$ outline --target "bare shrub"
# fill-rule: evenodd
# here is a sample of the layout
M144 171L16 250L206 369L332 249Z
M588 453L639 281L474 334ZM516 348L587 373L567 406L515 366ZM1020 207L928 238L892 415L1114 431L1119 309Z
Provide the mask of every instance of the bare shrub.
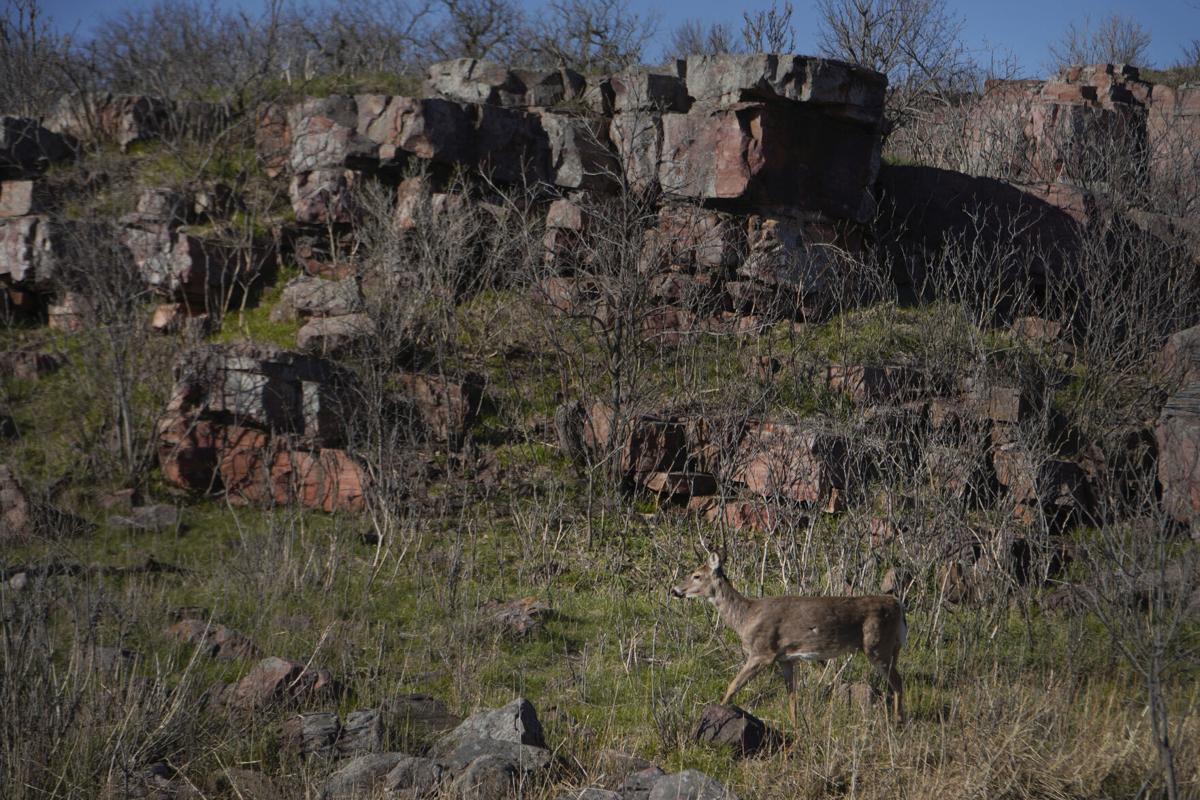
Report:
M921 105L930 98L944 98L964 89L973 73L973 66L961 41L963 21L948 10L942 0L821 0L818 7L821 19L820 46L823 54L848 61L884 73L890 79L885 112L887 131L903 126L907 119L921 111Z
M743 23L741 31L742 42L748 52L789 53L795 49L795 35L792 20L794 10L790 2L786 0L781 6L774 3L768 9L742 12Z
M1085 17L1083 21L1070 23L1060 39L1049 46L1050 69L1059 69L1067 66L1106 63L1146 66L1147 50L1151 41L1151 35L1135 20L1115 13L1094 24L1090 17Z

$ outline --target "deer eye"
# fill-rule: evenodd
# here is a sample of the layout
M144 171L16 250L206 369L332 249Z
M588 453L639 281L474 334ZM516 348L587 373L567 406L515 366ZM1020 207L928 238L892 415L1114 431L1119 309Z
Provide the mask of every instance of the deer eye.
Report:
M693 579L698 580L700 577L699 573L692 575Z

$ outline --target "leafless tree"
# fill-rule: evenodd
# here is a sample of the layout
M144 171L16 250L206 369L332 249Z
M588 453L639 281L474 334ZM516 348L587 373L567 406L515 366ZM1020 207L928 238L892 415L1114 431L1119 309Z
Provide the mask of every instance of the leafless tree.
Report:
M469 57L508 61L518 57L518 51L527 44L525 19L521 8L509 0L441 0L443 21L434 38L434 49L439 58Z
M550 0L539 19L532 49L538 60L548 65L565 66L587 73L613 71L636 65L642 61L645 49L657 30L658 17L653 14L642 15L634 12L627 0Z
M1084 65L1104 62L1146 66L1151 36L1137 21L1114 13L1093 26L1092 19L1086 18L1080 23L1071 22L1059 40L1050 45L1050 68L1057 69L1072 65Z
M706 27L701 21L692 19L684 22L673 32L667 49L670 54L676 57L686 57L690 55L715 55L739 52L742 46L733 30L723 23L712 23Z
M789 0L785 0L781 6L773 2L769 8L752 12L748 11L743 13L743 23L741 34L744 45L749 52L788 53L795 49L795 33L792 21L794 10Z
M974 71L960 38L963 22L946 7L944 0L819 0L821 50L823 54L867 67L886 74L889 80L886 119L888 130L893 129L921 110L922 103L930 98L944 98L965 87Z
M0 14L0 85L5 87L4 105L0 112L35 117L45 113L53 99L65 89L63 69L71 59L72 42L70 37L55 33L38 0L10 0Z

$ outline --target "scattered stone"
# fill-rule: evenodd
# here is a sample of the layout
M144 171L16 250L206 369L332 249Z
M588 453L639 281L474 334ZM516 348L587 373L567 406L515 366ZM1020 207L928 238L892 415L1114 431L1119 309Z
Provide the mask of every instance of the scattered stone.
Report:
M231 767L227 767L209 776L208 784L211 792L238 798L238 800L278 800L283 794L270 776L258 771Z
M397 378L407 397L414 405L420 419L428 431L436 440L458 444L462 442L468 429L473 423L479 411L483 395L483 380L477 375L468 375L458 381L437 375L417 373L399 373Z
M0 180L0 219L42 214L50 210L51 199L45 182L30 180Z
M63 292L56 302L50 304L47 309L48 325L50 329L70 333L78 333L90 327L95 319L94 309L90 300L84 295L74 292Z
M495 755L482 755L468 764L454 779L450 786L450 794L457 800L502 800L515 796L520 777L519 769L507 758Z
M614 791L596 788L584 788L582 789L569 791L559 795L557 800L624 800L622 795Z
M354 710L348 714L337 744L338 751L344 755L379 752L383 750L385 729L382 716L377 710L371 709Z
M473 714L456 727L444 741L454 743L470 738L483 738L514 742L540 748L546 748L543 732L534 707L528 700L519 697L499 709L486 709Z
M373 337L377 333L374 321L368 314L356 313L342 316L313 318L303 325L297 333L297 346L300 351L321 357L333 357L343 354L351 348Z
M295 703L319 696L330 696L336 694L336 685L331 675L325 670L309 667L277 657L270 657L261 661L244 677L230 688L221 699L226 708L235 711L248 711L257 710L276 703Z
M326 783L321 796L323 800L355 800L361 797L374 796L376 788L395 767L409 756L399 753L378 753L358 756L343 763L330 777Z
M296 714L285 719L281 727L281 747L286 752L303 756L332 756L336 751L336 744L342 730L338 716L335 712L310 712Z
M1158 450L1158 478L1162 488L1162 501L1165 511L1178 522L1191 525L1194 531L1200 522L1200 381L1194 381L1183 386L1168 399L1157 421L1155 433Z
M490 626L498 626L501 632L516 637L526 637L540 631L544 620L551 612L550 606L534 597L527 597L507 602L490 601L482 607L481 614Z
M289 281L282 291L280 299L270 313L271 321L284 321L314 317L338 317L359 312L362 308L362 300L357 281L353 278L330 280L307 276L300 276Z
M730 748L738 756L744 757L752 755L760 750L768 740L768 730L762 721L735 705L706 704L692 731L691 738L695 741L713 744Z
M738 796L708 776L698 771L689 769L679 773L664 776L655 781L648 795L648 800L736 800Z
M651 790L658 781L667 774L658 766L650 766L631 773L626 776L620 784L618 791L621 796L627 800L647 800Z
M392 795L405 798L421 798L434 793L440 785L444 777L443 767L432 760L418 757L406 756L399 760L386 776L383 785L384 790Z
M168 637L197 646L213 658L224 661L257 658L261 654L254 643L236 630L201 619L184 618L172 625L165 633Z

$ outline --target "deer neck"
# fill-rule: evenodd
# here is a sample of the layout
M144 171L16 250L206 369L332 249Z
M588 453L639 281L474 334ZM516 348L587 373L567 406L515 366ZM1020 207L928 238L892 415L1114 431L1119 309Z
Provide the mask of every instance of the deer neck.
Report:
M735 589L725 576L721 575L718 580L715 594L711 597L711 601L723 621L740 636L744 625L749 614L752 602Z

